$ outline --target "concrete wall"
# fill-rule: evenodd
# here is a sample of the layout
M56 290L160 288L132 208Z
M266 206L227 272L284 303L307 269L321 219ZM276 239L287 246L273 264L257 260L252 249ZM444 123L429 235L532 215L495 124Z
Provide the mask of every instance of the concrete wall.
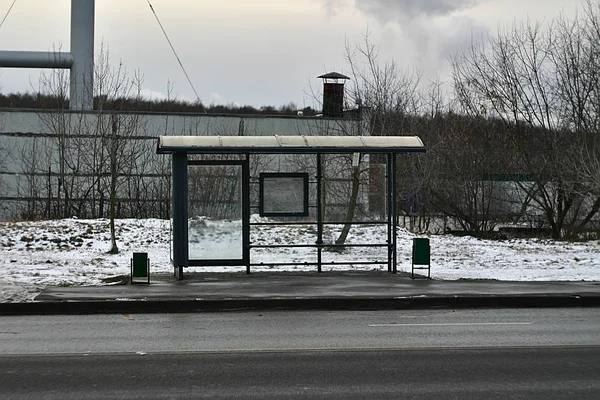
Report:
M129 159L119 161L118 172L123 175L131 173L132 177L123 176L119 177L119 196L124 207L133 197L150 195L149 191L163 203L170 194L168 184L163 175L170 175L169 157L155 154L156 138L162 135L337 135L368 135L367 121L306 117L146 113L111 113L32 110L0 109L0 219L33 217L41 212L51 217L61 206L58 193L65 193L75 204L79 198L94 203L85 207L87 213L105 215L110 166L111 134L117 134L119 158ZM151 209L157 205L147 205Z
M361 127L357 120L337 119L314 117L245 115L197 114L141 113L117 113L122 116L135 116L144 122L137 129L137 134L157 137L161 135L235 135L242 134L247 136L254 135L311 135L322 134L333 135L338 134L357 135ZM49 134L54 133L49 121L61 119L71 127L94 124L98 118L110 118L111 113L31 110L7 109L0 109L0 135L4 136L8 134ZM367 127L363 122L362 131L368 131Z

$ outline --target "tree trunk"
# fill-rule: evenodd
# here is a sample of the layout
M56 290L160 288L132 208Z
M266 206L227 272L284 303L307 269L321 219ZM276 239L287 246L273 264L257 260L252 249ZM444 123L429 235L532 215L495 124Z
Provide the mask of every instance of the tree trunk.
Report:
M360 173L359 167L353 167L353 173L352 190L349 204L345 220L345 224L340 235L334 244L343 245L346 240L353 221L356 209L359 189L359 185L360 181L359 179Z

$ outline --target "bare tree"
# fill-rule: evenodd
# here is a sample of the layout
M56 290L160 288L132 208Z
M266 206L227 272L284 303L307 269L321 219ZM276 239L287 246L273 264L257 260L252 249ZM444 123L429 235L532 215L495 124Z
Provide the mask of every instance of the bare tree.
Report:
M444 82L433 81L423 90L420 85L421 76L418 71L403 70L393 61L380 63L377 48L370 43L367 33L362 44L353 48L346 46L346 58L351 67L354 84L350 90L350 96L356 103L365 104L371 115L371 129L373 135L419 135L427 144L428 154L402 157L397 163L397 199L398 215L408 215L412 226L424 231L428 229L432 211L455 218L463 228L477 234L491 230L494 226L493 219L501 212L498 197L498 184L486 179L497 165L502 146L494 136L495 125L482 118L471 119L458 116L445 94ZM370 155L371 165L386 163L378 155ZM384 202L380 200L380 207L384 208Z
M430 138L431 146L423 163L429 175L425 178L427 196L431 207L446 216L453 218L463 230L468 231L478 236L489 234L498 222L510 214L510 209L502 200L502 177L497 171L508 171L505 155L509 152L498 131L503 125L481 118L472 118L452 113L437 117L437 122L441 127L438 138Z
M121 62L114 66L110 63L110 52L103 45L96 58L94 95L95 110L87 113L72 113L67 110L68 77L62 69L41 75L40 87L42 92L52 94L49 98L57 104L48 104L53 110L40 113L40 119L49 132L49 136L56 139L45 148L49 166L48 178L57 177L56 184L49 183L49 199L53 187L56 200L57 217L65 217L74 215L95 217L104 216L107 204L111 234L111 253L118 253L114 219L119 215L119 197L127 186L131 194L131 188L142 184L132 175L136 170L140 176L152 167L142 160L143 155L150 153L149 137L145 133L145 120L140 113L122 112L140 100L143 77L138 71L131 76ZM128 205L137 199L128 199ZM52 171L56 164L58 171Z
M421 75L418 71L410 71L401 69L395 60L381 61L377 47L371 42L368 30L363 37L363 42L353 46L347 42L344 55L350 71L351 81L347 90L348 103L357 105L359 109L359 119L369 118L371 134L377 136L398 135L405 134L408 129L409 116L417 110L419 98L417 91ZM346 163L351 182L351 190L345 220L346 222L335 244L343 244L346 240L356 213L361 182L369 180L367 174L370 168L362 168L358 165L352 166L352 157L346 157ZM371 154L369 158L369 164L385 164L380 155ZM386 202L380 202L379 207L384 208ZM358 134L364 134L360 128ZM372 196L373 202L377 200Z
M373 134L379 136L400 135L405 127L406 117L417 112L420 108L418 91L421 75L420 71L402 69L395 60L381 61L378 48L370 40L368 30L363 37L363 43L352 46L347 42L344 55L349 67L351 79L350 87L347 91L349 104L360 104L369 109Z
M109 214L111 238L111 246L109 253L115 254L119 252L116 238L115 221L117 217L117 195L119 191L128 180L120 179L121 176L126 176L139 167L142 158L146 149L139 137L139 131L144 129L144 122L141 114L131 113L118 113L122 108L119 103L129 102L141 99L143 76L137 71L131 77L121 61L114 68L111 64L109 52L102 49L95 65L95 86L97 102L96 107L97 129L96 136L102 139L101 152L108 155L110 170L103 176L108 176L109 206ZM113 106L107 111L106 106L109 102Z
M600 3L587 0L582 14L571 20L562 15L556 20L553 40L555 44L555 50L552 55L556 67L557 83L556 89L560 100L561 119L564 130L571 132L570 140L574 143L568 150L561 166L575 190L579 192L580 198L576 201L569 231L576 232L582 229L600 210L600 62Z
M591 30L577 18L572 22L563 18L546 25L527 22L499 32L497 38L490 39L488 46L474 43L469 49L456 57L452 62L456 92L463 106L473 115L485 113L490 117L502 119L508 126L506 136L519 154L519 169L529 176L530 182L514 182L525 191L542 212L554 238L559 238L585 223L598 211L595 200L593 208L583 207L590 193L585 191L578 176L578 168L573 166L573 151L582 145L582 135L578 133L586 124L584 101L590 92L590 82L584 83L584 78L594 82L596 72L589 71L591 63L589 57L584 56L585 36ZM596 8L589 3L591 15ZM588 214L582 219L582 213Z

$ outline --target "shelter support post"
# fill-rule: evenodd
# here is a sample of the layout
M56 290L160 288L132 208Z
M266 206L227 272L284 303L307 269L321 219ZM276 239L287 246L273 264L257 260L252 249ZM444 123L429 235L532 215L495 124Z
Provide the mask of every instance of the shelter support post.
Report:
M392 233L392 272L397 274L397 226L398 222L397 191L397 167L396 169L397 161L397 154L392 152L391 157L391 176L392 186L391 199Z
M188 178L187 153L173 153L172 158L172 215L173 223L172 262L174 269L174 274L177 279L183 279L183 268L189 264L188 243Z
M245 159L242 170L242 191L243 199L242 203L243 207L242 214L243 225L242 223L243 258L246 266L246 273L251 274L250 263L250 217L251 213L250 204L250 188L249 186L251 177L249 169L250 153L245 153Z
M392 272L392 245L393 241L392 236L392 222L393 224L392 211L393 208L392 203L392 195L393 191L392 182L392 174L391 170L392 158L392 154L388 152L386 159L386 189L387 193L386 200L386 208L387 230L387 243L388 255L387 259L388 263L388 272Z
M317 226L317 268L319 273L322 272L322 255L323 233L323 215L322 208L324 201L322 198L322 165L321 154L317 152L316 157L316 194L317 202L316 206Z

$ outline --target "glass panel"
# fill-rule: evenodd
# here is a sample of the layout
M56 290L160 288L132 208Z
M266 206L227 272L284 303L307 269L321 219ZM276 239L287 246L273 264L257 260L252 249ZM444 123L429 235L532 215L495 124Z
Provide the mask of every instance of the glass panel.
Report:
M242 259L242 165L190 165L188 171L189 199L189 219L188 223L189 255L189 260Z
M308 195L307 191L308 185L308 174L304 173L289 174L275 173L263 173L261 176L261 181L263 197L261 198L262 206L262 216L273 216L291 214L302 216L308 216Z

